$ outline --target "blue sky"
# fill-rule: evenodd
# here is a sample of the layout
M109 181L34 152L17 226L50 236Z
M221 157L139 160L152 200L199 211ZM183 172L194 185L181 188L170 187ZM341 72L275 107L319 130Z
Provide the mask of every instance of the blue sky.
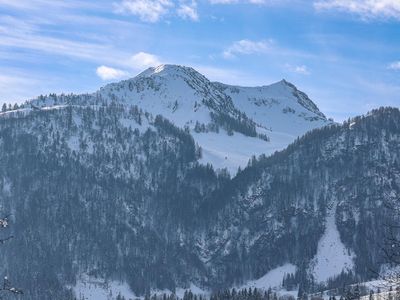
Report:
M192 66L212 80L241 85L266 85L285 78L309 95L325 114L339 121L383 105L400 106L400 0L116 0L112 1L56 0L0 0L0 102L19 102L42 94L67 92L92 92L108 82L134 76L148 67L164 63L171 63Z

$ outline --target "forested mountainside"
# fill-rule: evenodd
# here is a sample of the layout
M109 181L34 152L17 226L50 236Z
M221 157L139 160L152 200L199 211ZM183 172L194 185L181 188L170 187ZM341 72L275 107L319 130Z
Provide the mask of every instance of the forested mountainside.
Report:
M379 269L382 262L379 246L384 236L384 222L392 222L385 209L385 203L398 199L399 175L399 110L392 108L384 108L340 125L329 121L308 96L284 80L270 86L247 88L212 82L191 68L165 65L147 70L132 79L108 85L93 94L43 96L13 108L4 107L0 117L0 205L5 214L11 213L15 239L4 247L0 257L4 267L2 272L13 276L25 291L29 299L73 299L86 280L105 280L116 283L123 283L137 295L196 286L208 291L251 285L265 288L280 285L283 277L285 289L297 288L310 292L372 277L370 269Z
M229 178L226 173L216 174L210 166L201 166L196 161L200 153L191 136L185 131L176 127L160 116L155 117L141 112L135 107L128 109L112 104L106 107L67 107L29 113L16 113L0 119L1 206L3 211L11 212L15 223L15 241L3 249L2 260L6 272L14 273L15 279L21 283L31 299L64 299L66 284L74 284L77 275L81 273L126 279L137 292L143 293L148 286L171 287L177 282L185 282L197 272L196 261L192 262L190 250L178 240L180 230L187 228L197 208L210 192Z
M250 162L249 166L232 179L226 171L215 172L212 167L198 164L203 151L196 144L189 129L178 128L162 116L154 116L134 106L113 103L85 106L69 105L48 107L42 110L7 112L0 119L0 203L3 211L12 213L14 241L3 246L1 254L2 272L9 274L25 290L27 299L73 299L74 287L83 275L127 283L134 293L141 296L153 289L174 291L178 287L188 287L192 284L211 290L240 285L257 278L282 265L292 265L291 285L310 291L322 284L332 285L369 277L369 268L377 268L381 262L379 248L383 238L384 222L391 222L383 203L399 199L400 112L396 108L383 108L340 125L333 125L315 130L298 139L286 149L269 157L263 156ZM333 238L338 246L334 249L336 256L329 256L329 244ZM329 278L339 276L334 282Z
M386 209L387 205L399 200L400 176L399 160L400 150L400 114L397 108L381 108L364 117L358 117L341 125L334 125L315 130L298 139L286 149L270 157L263 157L250 163L249 167L241 172L216 193L214 198L206 204L203 215L207 216L205 245L200 253L206 257L207 264L218 270L216 280L221 282L242 283L243 278L259 278L270 270L287 263L296 265L296 280L303 290L313 290L320 284L336 286L346 280L362 281L374 275L370 270L379 270L379 265L383 262L381 249L385 238L384 232L394 216ZM344 273L354 274L353 279Z

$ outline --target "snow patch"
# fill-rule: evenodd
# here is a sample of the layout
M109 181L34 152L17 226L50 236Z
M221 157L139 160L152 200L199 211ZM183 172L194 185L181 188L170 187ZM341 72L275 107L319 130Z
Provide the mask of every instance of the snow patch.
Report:
M80 148L79 136L71 136L70 137L67 142L68 146L71 150L72 151L79 152Z
M11 192L11 181L9 179L5 178L3 180L3 192L7 194L10 194Z
M275 289L281 287L282 281L285 275L291 273L295 273L297 268L294 264L287 263L270 271L260 278L256 280L249 281L244 285L239 287L239 289L250 288L255 288L265 290L271 288Z
M291 143L297 137L315 128L318 128L332 123L326 119L311 100L304 94L299 92L309 105L304 106L299 102L299 98L293 93L296 88L285 81L282 81L271 85L259 87L243 87L220 84L224 89L224 93L230 96L235 106L262 127L268 129L273 132L278 132L285 133L292 136ZM270 136L272 144L276 141Z
M127 283L116 281L110 281L99 278L96 278L85 274L80 276L76 284L72 289L74 292L77 299L94 300L115 300L118 295L124 296L126 300L135 299L144 299L144 296L137 296L132 292ZM175 293L169 290L152 290L150 295L162 295L164 294L169 295L174 294L179 298L182 299L186 290L191 290L193 294L199 295L210 296L210 292L202 289L194 284L190 284L189 288L176 288Z
M231 137L223 129L218 133L213 132L203 133L197 133L193 130L191 133L195 141L202 149L202 157L198 162L205 164L209 163L216 169L221 169L226 168L232 176L236 175L238 168L245 168L253 155L257 157L261 155L261 154L270 155L287 147L290 143L294 141L296 137L291 135L279 132L269 132L268 135L274 142L268 142L258 138L246 136L240 133L235 132Z
M130 290L128 284L115 281L107 281L103 279L96 278L86 275L82 275L77 282L77 284L73 288L75 295L78 299L93 300L114 300L119 295L124 296L127 300L139 298Z
M235 175L239 167L243 168L246 167L252 155L256 155L257 156L261 154L270 152L271 145L267 142L263 140L246 136L239 133L229 136L226 132L221 130L220 133L209 132L207 133L200 133L192 132L192 135L195 141L202 149L202 157L198 162L205 164L209 163L216 169L221 169L226 168L231 175Z
M176 289L175 293L169 290L153 290L151 291L151 295L164 295L162 294L170 295L175 294L175 296L181 299L183 299L185 292L190 290L193 294L206 296L210 296L211 294L211 292L207 290L204 290L192 283L191 283L189 287L187 288L176 288Z
M317 282L325 282L330 278L340 275L342 271L347 272L351 271L354 267L354 253L345 247L340 238L340 234L336 225L335 218L336 210L336 206L333 206L333 208L329 209L326 220L326 227L325 232L318 244L317 254L316 255L311 263L310 268L314 277Z

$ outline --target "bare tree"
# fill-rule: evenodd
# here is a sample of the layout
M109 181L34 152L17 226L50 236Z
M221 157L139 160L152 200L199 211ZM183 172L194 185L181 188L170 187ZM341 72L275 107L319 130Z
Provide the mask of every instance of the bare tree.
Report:
M23 294L22 290L16 288L12 285L7 276L5 276L3 281L3 285L0 288L0 292L5 292L10 293L15 295L22 294ZM7 229L9 226L9 215L5 217L0 219L0 229ZM4 244L7 241L13 238L13 237L14 236L10 235L4 238L0 238L0 244ZM0 300L3 299L3 295L0 295Z
M372 271L383 281L377 285L378 294L370 295L370 298L375 299L379 298L381 295L385 298L391 299L400 300L400 200L396 195L385 193L384 195L384 205L386 209L387 222L384 225L384 232L383 241L380 247L383 254L384 263L388 266L384 272L380 272L381 270Z

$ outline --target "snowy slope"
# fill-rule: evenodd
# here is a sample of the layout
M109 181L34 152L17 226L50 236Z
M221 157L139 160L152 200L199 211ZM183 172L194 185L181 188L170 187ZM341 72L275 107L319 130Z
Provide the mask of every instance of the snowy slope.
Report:
M350 272L354 267L354 255L350 250L345 247L340 238L340 234L336 225L335 219L336 205L334 205L328 212L326 220L326 226L324 234L318 244L318 248L317 253L310 265L311 272L317 282L325 282L329 279L341 274L341 272Z
M282 136L285 139L294 138L312 129L326 125L331 122L327 120L324 114L320 112L317 106L310 100L306 94L300 91L292 84L284 80L271 85L258 87L249 87L231 86L219 83L214 83L222 91L231 97L234 104L238 109L244 112L258 124L269 132L268 135L277 139Z
M212 85L207 78L191 68L172 65L162 65L156 68L150 68L131 79L117 83L108 85L101 89L99 93L104 97L113 97L123 102L137 105L142 109L154 115L159 114L172 121L178 126L182 127L185 126L194 127L196 121L206 124L210 122L210 111L224 110L231 114L234 114L234 108L231 100Z
M203 157L201 162L211 164L216 168L227 168L231 174L235 174L239 167L245 167L252 155L270 154L283 149L299 136L312 129L324 126L330 123L311 100L294 86L284 80L273 85L260 87L235 87L211 82L192 68L172 65L163 65L156 68L150 68L132 79L107 86L100 91L104 95L113 95L127 102L135 104L154 115L161 114L179 126L188 126L192 131L195 141L203 148ZM257 124L257 132L265 134L270 138L269 143L257 137L250 137L236 132L230 137L224 129L219 132L194 133L195 123L206 124L211 123L210 112L224 111L234 117L237 111L245 114Z
M282 281L285 275L289 274L293 274L296 272L296 268L293 264L287 263L270 271L260 278L256 280L249 281L244 285L239 287L239 289L248 288L255 288L264 290L268 290L270 288L280 288L282 284Z
M71 287L77 299L94 300L115 300L118 295L123 297L128 300L131 299L145 299L145 297L136 295L129 287L127 283L123 282L103 279L90 276L83 274L78 279L75 286ZM151 295L171 295L173 294L180 299L183 299L185 292L189 290L196 295L200 295L209 296L212 292L203 290L195 285L191 284L187 288L177 287L174 293L169 290L151 290Z
M234 175L237 171L239 167L244 168L247 164L252 155L258 156L262 154L271 154L278 150L282 150L286 145L285 141L278 143L270 143L260 139L246 136L240 133L236 133L232 136L227 135L226 132L221 133L208 132L210 133L201 133L191 132L197 144L201 145L202 151L202 157L199 161L204 164L210 164L217 169L227 168L230 174ZM287 138L286 142L291 139Z
M98 278L91 277L86 275L82 275L77 282L76 285L72 288L76 297L79 299L92 300L114 300L119 295L125 297L125 299L135 299L137 298L134 294L129 288L128 284L115 281L108 281Z

